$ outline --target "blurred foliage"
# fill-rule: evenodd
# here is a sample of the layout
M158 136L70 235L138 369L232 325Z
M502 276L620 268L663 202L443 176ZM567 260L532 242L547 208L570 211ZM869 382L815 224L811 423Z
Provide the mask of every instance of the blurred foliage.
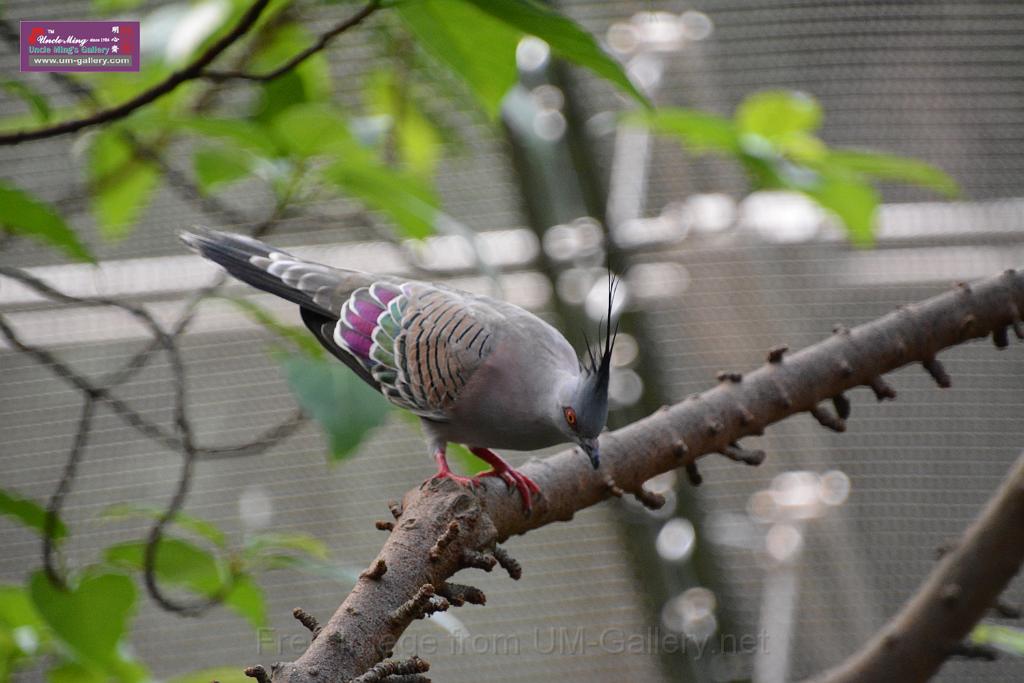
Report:
M755 188L796 189L838 214L857 244L870 244L878 198L874 181L911 182L954 196L957 186L943 173L921 162L873 152L830 149L816 134L823 120L820 105L806 94L761 92L744 101L731 119L688 109L649 110L649 103L588 32L547 5L533 0L409 0L386 3L366 30L384 55L361 85L362 108L344 104L334 95L334 76L322 51L270 82L190 80L121 120L84 131L70 149L79 159L94 225L69 225L55 206L6 181L0 182L0 229L45 243L73 260L94 261L90 246L131 236L164 185L182 180L168 177L161 155L183 150L191 161L187 179L203 196L216 197L242 182L267 195L279 216L286 207L326 198L344 198L372 208L392 226L396 238L424 238L452 220L444 215L434 183L444 156L459 152L460 130L431 109L432 102L464 97L476 103L482 119L495 126L506 93L517 82L516 47L526 34L544 39L555 55L590 70L627 94L641 107L627 119L676 137L695 153L715 152L736 159L746 170ZM0 585L0 681L8 680L15 669L45 664L50 683L137 682L151 677L126 646L138 604L137 577L145 568L146 542L139 539L101 548L94 562L69 573L67 591L53 585L42 571L31 572L22 585ZM161 585L195 600L222 598L225 606L256 628L266 623L265 599L256 579L263 572L288 568L351 585L356 573L332 560L323 542L302 534L245 532L241 542L208 521L178 513L170 534L155 547L155 576ZM121 104L168 77L229 31L251 4L250 0L201 0L161 5L142 19L152 29L144 45L143 69L137 74L71 74L66 77L91 90L89 97L55 107L29 79L5 79L2 86L25 110L0 121L0 130L32 129ZM369 432L388 418L390 404L313 341L304 329L285 325L248 299L231 299L234 306L275 335L271 351L300 404L324 428L333 461L349 457ZM290 0L272 0L250 33L216 65L258 74L277 69L317 40L303 22L302 6ZM46 512L37 502L0 490L0 514L41 534ZM101 513L102 523L155 523L165 512L150 506L116 504ZM101 16L139 10L140 0L93 0L93 9ZM198 672L173 681L240 680L241 672L231 668ZM449 454L469 474L486 466L461 446L452 445ZM355 4L328 3L341 20ZM57 519L53 530L58 541L71 532ZM243 96L220 97L226 87Z
M42 570L31 572L23 585L0 584L0 681L8 680L17 669L32 665L38 657L47 656L48 680L69 683L104 683L111 680L133 682L151 680L145 666L130 656L127 644L138 605L138 589L131 575L144 572L146 541L128 541L101 548L96 562L69 574L66 589L53 584ZM330 579L348 588L357 580L357 572L334 562L325 543L304 533L254 532L245 534L242 545L234 548L227 533L208 520L180 513L172 521L178 529L196 538L166 537L156 546L154 574L161 586L170 586L198 598L221 597L223 605L248 622L254 630L267 626L265 598L256 578L267 571L287 569ZM44 510L38 503L0 488L0 506L21 524L39 533ZM109 506L98 515L98 522L109 523L158 520L165 512L155 506L120 503ZM69 533L63 524L58 525L60 537Z
M691 109L663 108L648 112L630 112L623 120L674 138L695 153L718 153L735 159L743 166L755 190L789 190L804 194L838 217L855 246L870 246L874 241L879 194L872 181L881 180L911 183L954 197L958 194L957 184L942 171L924 162L892 155L860 150L832 149L815 134L823 122L823 111L816 99L802 92L775 90L754 93L739 104L731 119Z
M320 423L327 437L332 458L336 461L342 460L352 455L367 433L377 426L383 423L390 411L390 406L381 394L360 380L352 371L336 360L319 359L297 354L283 356L279 359L290 386L302 407Z
M24 525L35 530L40 534L44 534L45 526L46 510L32 500L20 496L12 491L0 489L0 515L6 515L14 518ZM57 541L67 536L67 528L59 518L55 518L52 536Z
M968 636L967 641L974 645L989 646L1009 655L1017 657L1024 657L1024 629L1009 625L989 623L981 623L976 626Z

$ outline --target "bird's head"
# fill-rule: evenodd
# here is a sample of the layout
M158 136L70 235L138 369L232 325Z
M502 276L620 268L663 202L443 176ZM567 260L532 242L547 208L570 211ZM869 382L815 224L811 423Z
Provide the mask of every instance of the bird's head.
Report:
M605 427L608 413L608 392L610 375L611 359L617 333L617 324L614 329L611 324L612 304L617 281L612 278L609 282L608 308L605 326L603 347L592 348L588 338L586 342L587 355L579 361L579 374L567 382L560 394L560 428L568 439L578 444L587 455L596 470L599 466L598 436Z

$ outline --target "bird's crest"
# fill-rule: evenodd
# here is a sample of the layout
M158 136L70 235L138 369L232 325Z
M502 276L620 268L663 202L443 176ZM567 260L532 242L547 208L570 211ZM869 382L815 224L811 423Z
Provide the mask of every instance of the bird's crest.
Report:
M588 383L595 392L603 393L607 391L610 372L611 356L613 351L618 330L618 322L612 327L612 317L614 297L620 281L617 277L609 272L607 310L606 314L598 324L598 343L593 347L584 329L583 333L586 346L587 357L580 361L581 371L587 375ZM600 342L601 327L604 327L604 340L603 349Z

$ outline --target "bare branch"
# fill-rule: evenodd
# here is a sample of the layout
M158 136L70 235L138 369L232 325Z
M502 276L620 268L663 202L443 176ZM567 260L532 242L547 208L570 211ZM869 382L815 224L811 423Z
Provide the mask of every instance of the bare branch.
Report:
M131 99L119 105L101 110L91 115L36 129L0 134L0 145L14 145L29 141L48 138L71 133L93 126L119 120L174 90L183 83L199 78L206 67L216 59L219 55L245 35L254 25L270 0L256 0L253 4L242 16L231 30L211 45L188 65L173 73L156 85L140 93Z
M860 650L834 669L812 679L817 683L865 683L895 681L916 682L930 679L950 656L967 656L986 659L994 658L994 651L962 642L976 623L997 603L999 595L1018 572L1024 559L1024 535L1020 532L1024 517L1024 454L1022 454L1000 487L976 521L966 530L961 540L948 551L917 592L879 633Z
M378 557L396 570L387 582L360 580L323 629L323 633L297 661L279 665L272 678L277 682L310 683L327 678L344 682L358 676L379 662L404 631L405 625L386 618L426 585L441 586L467 562L507 538L555 522L571 520L576 512L612 496L613 490L638 491L653 476L685 465L692 480L700 480L693 463L707 453L737 453L735 443L743 437L758 434L764 426L811 409L858 386L871 386L880 398L891 398L896 394L880 377L899 367L932 359L943 349L1010 327L1024 309L1024 272L1008 271L967 288L960 288L850 330L840 330L825 341L791 354L774 348L766 365L742 376L742 382L723 381L713 388L601 438L602 466L596 472L576 449L527 464L522 470L542 488L530 516L493 481L472 492L448 480L434 480L405 494L399 520ZM429 551L455 520L460 531L435 561L430 561ZM1020 516L1011 531L1019 534ZM883 680L904 680L890 675Z
M372 0L359 11L321 35L317 41L304 50L298 53L273 70L260 74L255 74L239 70L227 71L206 70L200 75L204 78L216 82L235 80L245 80L257 82L269 82L292 70L304 62L308 58L325 49L332 40L346 31L356 26L375 12L380 6L380 0Z
M67 580L55 562L57 524L65 497L69 493L80 462L85 450L90 432L92 419L95 412L95 396L86 394L74 441L57 488L48 502L44 523L43 544L42 554L44 571L51 582L58 587L67 588Z

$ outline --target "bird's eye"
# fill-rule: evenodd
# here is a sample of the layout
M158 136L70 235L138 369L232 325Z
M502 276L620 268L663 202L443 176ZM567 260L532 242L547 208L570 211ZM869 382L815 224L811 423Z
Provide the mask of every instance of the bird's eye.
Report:
M568 425L575 430L577 426L577 417L576 413L574 409L570 407L565 407L563 410L565 419Z

